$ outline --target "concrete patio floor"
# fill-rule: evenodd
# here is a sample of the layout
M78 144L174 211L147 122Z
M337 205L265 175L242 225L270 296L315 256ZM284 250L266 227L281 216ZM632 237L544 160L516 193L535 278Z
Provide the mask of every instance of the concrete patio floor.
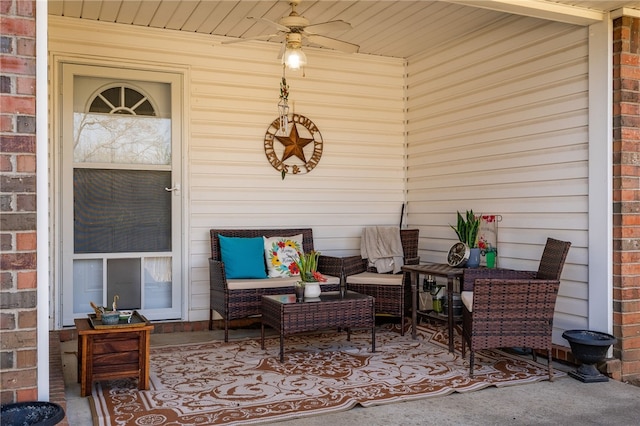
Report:
M277 424L296 425L342 425L346 424L376 426L381 425L490 425L640 425L640 387L611 380L607 382L586 384L567 376L550 381L499 388L492 387L464 394L456 393L446 396L366 408L358 407L342 412L287 421ZM80 387L77 381L77 340L61 342L62 358L67 406L66 412L69 426L89 426L93 424L89 402L89 398L80 398ZM155 334L151 335L151 345L161 345L191 343L222 339L223 331L216 331ZM257 336L260 330L233 330L233 337ZM553 367L560 371L571 371L574 367L555 363Z

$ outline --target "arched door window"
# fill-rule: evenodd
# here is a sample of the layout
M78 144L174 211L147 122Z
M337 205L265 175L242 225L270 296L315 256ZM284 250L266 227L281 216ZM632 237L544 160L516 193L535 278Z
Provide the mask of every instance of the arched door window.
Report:
M171 117L161 117L149 96L134 88L123 85L102 88L90 98L86 113L74 113L75 128L74 163L106 163L167 165L171 159Z

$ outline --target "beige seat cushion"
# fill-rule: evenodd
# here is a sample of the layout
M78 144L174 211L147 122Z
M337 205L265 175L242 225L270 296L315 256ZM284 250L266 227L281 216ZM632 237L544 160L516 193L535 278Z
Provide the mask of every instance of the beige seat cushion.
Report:
M293 286L295 282L300 281L299 275L292 277L275 278L257 279L231 279L227 280L227 283L229 290L241 290L265 288L276 288ZM321 287L327 284L340 284L340 278L332 276L324 275L328 282L320 282Z
M383 274L371 272L365 272L357 274L351 275L347 277L346 282L348 284L359 284L382 285L402 285L403 281L403 274Z
M472 312L473 306L473 291L462 291L461 294L461 300L462 302L469 312Z

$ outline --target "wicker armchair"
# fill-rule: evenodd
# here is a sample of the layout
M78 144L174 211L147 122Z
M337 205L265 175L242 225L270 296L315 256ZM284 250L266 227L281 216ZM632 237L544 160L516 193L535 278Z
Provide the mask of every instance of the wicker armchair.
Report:
M368 267L368 260L357 256L343 258L346 289L375 297L375 314L385 314L400 318L404 322L406 307L411 307L411 293L410 274L406 273L400 274L377 274L376 268ZM400 235L404 257L404 264L419 264L418 247L419 229L402 229ZM401 329L401 334L404 335L404 323Z
M308 253L314 249L312 229L308 228L300 229L210 229L211 257L209 261L210 283L210 308L209 329L213 330L213 311L218 312L224 321L225 343L228 339L229 321L260 315L261 309L262 296L276 294L294 294L293 284L289 287L274 287L247 289L230 289L226 277L224 264L222 260L219 237L221 235L228 237L258 237L291 236L299 234L303 234L303 250ZM342 277L342 258L326 256L319 256L318 271L327 276ZM340 283L334 284L327 283L322 286L323 291L340 291Z
M543 253L538 271L518 271L498 269L466 269L464 273L462 298L463 302L463 323L462 356L464 357L467 343L470 349L470 377L473 377L474 359L474 352L483 349L510 347L521 347L534 349L533 356L536 361L536 349L547 350L549 379L553 380L552 358L551 354L553 321L556 300L560 282L560 277L571 243L548 238Z

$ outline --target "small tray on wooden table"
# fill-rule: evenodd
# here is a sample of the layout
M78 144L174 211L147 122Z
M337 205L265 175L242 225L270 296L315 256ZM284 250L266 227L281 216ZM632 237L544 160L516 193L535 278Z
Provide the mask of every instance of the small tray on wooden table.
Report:
M130 321L126 319L120 319L118 323L113 325L103 324L101 319L97 319L96 314L88 314L90 325L95 329L123 328L131 328L140 327L144 326L148 324L148 320L142 315L137 311L133 311L133 312L130 318Z

